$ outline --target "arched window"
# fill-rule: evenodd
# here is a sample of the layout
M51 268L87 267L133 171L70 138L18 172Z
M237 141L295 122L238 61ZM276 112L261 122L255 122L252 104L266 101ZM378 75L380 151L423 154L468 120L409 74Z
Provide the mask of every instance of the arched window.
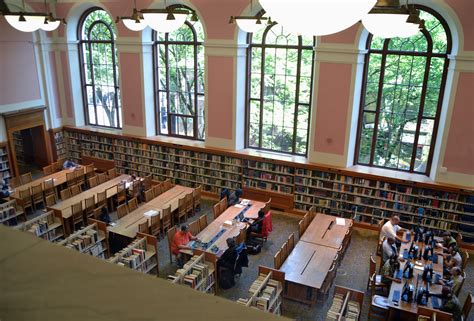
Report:
M81 19L79 25L78 33L80 57L81 75L86 123L90 125L117 128L122 128L122 122L121 103L119 93L118 60L115 42L116 35L112 18L107 12L100 8L93 8L85 12Z
M186 21L180 29L170 33L153 32L154 48L156 119L157 134L173 136L199 140L204 140L205 136L204 93L204 33L202 25L199 21L195 22Z
M292 154L307 155L309 121L310 117L311 95L315 40L314 37L303 37L286 32L282 25L274 24L263 30L248 36L249 47L247 55L248 59L247 82L247 147L252 148Z
M448 55L451 49L451 36L448 27L440 15L428 8L420 6L421 18L425 20L426 29L411 38L382 39L369 36L367 43L368 52L366 58L358 133L358 140L355 158L356 163L365 165L425 174L429 173L433 154L445 84L448 64Z

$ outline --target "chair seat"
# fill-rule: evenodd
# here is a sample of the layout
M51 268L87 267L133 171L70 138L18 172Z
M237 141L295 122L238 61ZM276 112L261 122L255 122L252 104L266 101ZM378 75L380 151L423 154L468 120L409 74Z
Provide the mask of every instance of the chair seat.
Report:
M388 298L383 296L378 295L374 295L372 299L372 305L377 307L381 309L388 310L388 301L387 303Z

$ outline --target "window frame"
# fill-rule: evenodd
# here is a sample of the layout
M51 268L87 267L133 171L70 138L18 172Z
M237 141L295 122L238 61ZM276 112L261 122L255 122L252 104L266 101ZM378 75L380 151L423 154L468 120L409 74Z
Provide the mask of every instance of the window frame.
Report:
M113 20L112 16L104 9L100 7L92 7L84 12L80 17L78 25L77 32L79 54L80 74L82 95L85 120L86 125L90 126L117 129L121 130L123 126L120 122L122 108L119 108L119 91L117 69L119 67L115 55L116 46L115 41L116 34L114 28L103 20L98 20L93 22L87 32L90 36L91 31L95 25L101 23L106 26L113 38L109 41L103 40L98 40L82 39L82 31L85 22L88 16L95 11L100 10L107 12L112 20ZM99 124L97 122L97 104L95 96L96 94L94 89L92 92L94 110L96 122L98 124L92 124L90 121L88 106L89 108L87 89L89 87L95 88L95 81L94 70L92 60L92 45L97 43L106 44L111 44L114 84L114 95L116 114L116 122L117 126L110 126ZM91 84L86 84L85 74L86 74L84 57L85 53L82 46L87 45L89 49L89 54L88 58L91 66Z
M441 24L445 30L447 46L445 53L439 53L433 52L433 41L430 33L425 28L421 31L425 36L427 43L427 48L426 52L391 50L387 49L391 39L384 40L382 49L370 49L373 35L369 33L366 42L366 47L367 52L364 58L364 65L359 108L357 134L353 160L355 165L393 170L407 173L418 174L429 176L431 169L438 132L441 113L446 87L447 75L450 61L449 58L452 48L452 35L449 26L443 17L436 11L428 7L421 5L416 5L416 9L422 10L434 16ZM415 134L409 170L387 167L374 164L375 152L380 111L383 84L385 73L386 61L387 55L426 57L425 68L417 118ZM367 79L371 53L381 54L381 65L378 88L374 122L374 130L371 145L371 149L370 158L368 164L359 162L359 157L362 126L365 110L364 110L367 85ZM428 86L430 64L432 58L444 58L444 65L440 85L440 91L437 104L436 113L434 117L423 117L426 94ZM423 172L415 171L416 154L418 142L420 135L421 123L423 119L434 119L434 124L431 139L430 148L425 171Z
M298 45L287 45L287 46L271 44L266 44L267 33L278 23L274 22L271 25L267 26L262 36L262 43L256 44L252 44L252 33L247 34L246 64L245 121L245 148L288 155L300 156L307 157L308 153L311 118L311 112L313 101L314 71L316 39L313 36L313 45L309 46L303 45L303 40L302 36L298 36ZM297 78L296 87L294 109L294 118L292 142L292 152L279 151L262 147L263 114L264 94L264 82L261 80L259 99L252 99L250 95L251 90L252 58L252 48L256 47L261 49L261 56L260 79L263 80L265 75L265 48L298 49L297 69L296 76ZM312 61L309 92L309 103L299 103L299 97L301 73L302 55L302 50L312 50ZM306 152L302 154L296 152L296 135L298 128L298 111L299 105L303 105L308 106L308 125L306 137ZM250 146L249 142L250 136L250 108L252 100L259 102L260 106L259 143L259 147Z
M169 33L165 33L165 40L161 41L157 37L158 32L154 30L152 31L153 70L154 92L155 112L155 129L156 135L161 135L199 141L204 141L206 136L205 111L204 109L204 138L198 138L198 97L206 98L206 94L205 90L201 93L197 92L198 84L198 51L200 45L204 52L204 42L198 40L197 32L192 23L186 20L185 25L190 28L193 34L193 42L183 41L169 41ZM193 70L194 82L194 116L176 113L172 113L170 110L171 106L170 101L170 72L169 70L170 66L168 46L170 45L182 45L193 46L194 54L193 60L194 66ZM171 117L178 117L193 118L193 136L189 136L171 133ZM166 90L161 90L159 81L160 81L158 69L159 50L158 45L164 45L166 49L165 52L166 68ZM167 116L167 123L168 133L161 133L161 116L160 93L165 93L167 102L166 110ZM172 8L184 8L190 10L189 8L182 6L172 6ZM205 71L205 64L204 67L204 73Z

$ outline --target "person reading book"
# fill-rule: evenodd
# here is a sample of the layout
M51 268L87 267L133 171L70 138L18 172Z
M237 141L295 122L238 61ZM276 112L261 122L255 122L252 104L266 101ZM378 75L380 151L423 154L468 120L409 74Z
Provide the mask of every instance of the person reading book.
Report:
M192 249L188 246L189 240L196 240L197 238L190 233L188 225L183 224L173 237L171 245L171 249L172 253L176 256L177 264L180 268L184 265L183 258L183 254L179 250L186 249Z

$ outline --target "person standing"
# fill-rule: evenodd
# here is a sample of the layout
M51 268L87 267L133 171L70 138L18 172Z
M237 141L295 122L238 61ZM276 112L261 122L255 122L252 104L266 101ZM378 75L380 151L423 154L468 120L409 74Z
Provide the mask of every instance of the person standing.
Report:
M399 225L400 221L400 217L397 215L393 215L390 220L385 223L382 228L380 234L380 241L381 241L385 238L391 237L394 239L399 241L403 243L408 243L408 241L403 239L398 236L397 237L397 232L402 230L402 229Z

